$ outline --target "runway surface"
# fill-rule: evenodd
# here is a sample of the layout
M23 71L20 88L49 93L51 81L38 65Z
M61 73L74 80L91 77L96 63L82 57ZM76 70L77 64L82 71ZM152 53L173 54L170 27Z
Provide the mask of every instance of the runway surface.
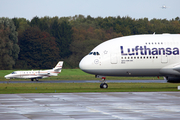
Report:
M14 81L8 80L10 81L0 81L0 83L8 83L6 82L11 83L100 83L100 81L98 80L46 80L32 81L28 80L20 81L16 81L12 80ZM165 83L168 81L164 80L107 80L107 83Z
M0 94L0 119L3 120L9 119L8 120L14 119L23 120L42 120L47 119L52 120L76 120L74 119L83 120L111 120L115 119L132 120L179 120L180 116L180 92L109 92L107 93L56 93L34 94L35 93L29 94Z

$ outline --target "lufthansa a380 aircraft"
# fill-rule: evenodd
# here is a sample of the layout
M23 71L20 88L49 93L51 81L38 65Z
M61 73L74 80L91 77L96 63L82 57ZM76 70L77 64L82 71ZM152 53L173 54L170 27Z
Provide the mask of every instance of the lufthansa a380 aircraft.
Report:
M9 74L5 76L3 76L7 79L16 78L20 78L31 79L32 82L35 78L36 81L38 81L38 79L40 79L52 76L57 76L61 71L63 65L63 61L59 61L57 65L56 64L55 68L47 70L40 70L32 71L34 70L30 71L15 71L10 74Z
M180 82L180 55L179 51L180 47L180 34L169 34L160 34L136 35L121 37L113 39L107 41L102 43L96 47L87 55L80 61L79 65L80 69L87 73L94 74L97 78L101 78L102 82L99 88L107 88L108 86L106 82L105 83L106 76L163 76L169 82Z

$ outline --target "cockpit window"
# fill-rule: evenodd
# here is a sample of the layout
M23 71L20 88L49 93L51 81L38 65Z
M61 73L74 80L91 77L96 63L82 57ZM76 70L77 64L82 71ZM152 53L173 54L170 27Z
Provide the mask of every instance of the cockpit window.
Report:
M89 55L100 55L99 52L90 52Z
M11 74L16 74L16 72L12 72Z
M89 55L92 55L93 53L94 52L90 52Z

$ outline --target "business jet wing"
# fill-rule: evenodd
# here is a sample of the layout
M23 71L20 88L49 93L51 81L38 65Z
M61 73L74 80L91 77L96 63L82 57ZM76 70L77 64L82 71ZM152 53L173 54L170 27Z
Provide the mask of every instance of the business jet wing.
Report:
M44 77L40 76L27 76L24 78L31 79L42 79Z
M38 76L32 75L34 76L27 76L23 78L30 79L32 80L30 81L34 81L34 80L38 81L38 79L40 79L45 78L50 76L46 75L36 75Z

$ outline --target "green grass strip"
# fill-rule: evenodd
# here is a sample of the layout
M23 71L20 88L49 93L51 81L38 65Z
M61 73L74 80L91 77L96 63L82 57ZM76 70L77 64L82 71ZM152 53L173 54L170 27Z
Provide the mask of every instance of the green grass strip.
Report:
M176 86L180 86L180 83L177 84L173 83L108 83L109 88L107 89L100 89L99 87L100 83L8 83L3 83L1 84L0 85L0 94L6 94L25 93L65 93L84 92L153 92L172 91L178 91Z

